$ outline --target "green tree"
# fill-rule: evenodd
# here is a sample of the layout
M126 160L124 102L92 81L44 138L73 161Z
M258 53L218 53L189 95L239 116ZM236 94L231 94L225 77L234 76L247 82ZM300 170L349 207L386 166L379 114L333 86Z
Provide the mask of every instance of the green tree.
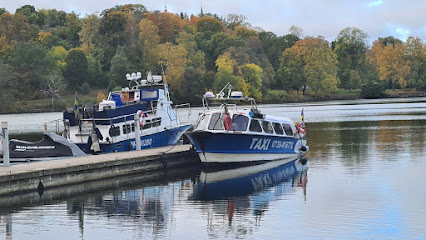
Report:
M196 24L196 28L197 32L203 35L203 39L207 39L206 40L210 39L211 36L220 32L223 30L223 26L222 23L218 19L210 17L203 17L199 19Z
M87 81L88 75L88 63L85 53L80 50L71 50L66 58L66 61L65 70L63 74L69 88L73 90L75 90L79 88L83 83Z
M124 45L125 39L124 41L125 28L127 20L127 16L126 13L119 11L114 11L110 12L105 12L101 18L99 29L100 38L103 51L103 59L101 59L101 63L104 71L109 71L110 66L110 62L116 52L117 47L120 45Z
M30 5L25 5L17 9L16 10L15 14L18 14L26 16L31 24L38 24L39 18L37 11L36 11L34 6Z
M284 51L282 57L280 69L277 72L277 81L279 89L290 89L299 91L301 87L305 86L306 82L304 76L304 67L302 57L298 55L298 51L294 48L289 48Z
M128 85L128 81L126 80L125 75L132 72L132 65L129 61L126 55L125 50L123 46L118 46L116 55L112 58L111 63L111 67L109 72L110 78L113 81L119 86L124 87Z
M262 43L263 48L269 61L272 65L276 72L280 67L280 61L284 51L288 48L290 48L299 40L298 36L292 34L288 34L284 36L278 37L272 32L262 32L258 34L258 36Z
M0 15L1 15L6 12L8 11L4 8L0 8Z
M367 46L366 42L367 34L360 29L356 28L344 28L339 34L336 39L332 44L332 46L337 55L338 59L338 76L340 80L340 88L351 89L359 88L361 85L361 81L351 81L351 77L353 77L353 70L357 72L358 75L362 74L364 68Z
M0 61L0 100L3 104L0 104L0 112L5 112L9 110L10 106L14 104L16 94L18 90L17 85L18 85L17 80L18 73L11 67L7 65L1 60Z
M33 42L24 42L17 45L17 46L12 53L9 59L11 66L17 70L19 74L18 82L19 82L20 93L24 94L28 94L28 96L33 96L37 91L33 91L39 89L42 81L42 77L49 74L53 72L59 71L59 67L52 54L50 53L44 48Z

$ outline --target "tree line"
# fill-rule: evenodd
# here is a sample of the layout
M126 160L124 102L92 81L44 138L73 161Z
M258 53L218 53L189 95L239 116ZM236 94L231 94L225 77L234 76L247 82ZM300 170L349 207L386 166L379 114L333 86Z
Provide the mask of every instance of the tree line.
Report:
M384 89L409 88L426 89L426 49L424 41L417 37L410 37L404 42L392 36L377 39L370 48L367 43L367 34L361 29L350 27L343 29L331 44L322 37L303 36L302 28L291 27L288 34L281 36L251 26L242 15L232 14L222 17L215 14L202 12L198 15L176 14L165 11L148 11L142 4L128 4L106 9L99 15L95 14L82 17L73 12L69 13L52 9L36 9L31 5L21 6L13 14L0 7L0 100L4 103L41 98L47 94L53 98L63 92L80 92L87 93L92 89L113 89L128 86L125 74L139 71L144 73L150 70L156 75L165 70L166 78L172 89L172 97L175 102L185 102L198 103L206 90L218 91L229 82L237 89L259 101L266 100L279 101L282 95L287 93L304 94L325 97L340 89L367 89L373 96Z

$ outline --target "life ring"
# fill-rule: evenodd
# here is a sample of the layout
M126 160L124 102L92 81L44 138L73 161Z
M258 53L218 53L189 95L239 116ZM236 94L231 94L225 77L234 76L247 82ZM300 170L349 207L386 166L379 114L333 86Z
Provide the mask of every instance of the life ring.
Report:
M224 115L223 123L225 130L230 131L232 128L232 121L229 115L227 114Z
M299 136L304 137L306 133L306 129L304 124L303 126L301 122L299 122L297 127L297 131L299 135Z
M129 101L129 93L127 92L122 92L121 94L121 98L123 102L125 102Z
M146 121L145 119L145 115L143 111L141 110L138 111L139 117L139 123L141 128L145 125Z

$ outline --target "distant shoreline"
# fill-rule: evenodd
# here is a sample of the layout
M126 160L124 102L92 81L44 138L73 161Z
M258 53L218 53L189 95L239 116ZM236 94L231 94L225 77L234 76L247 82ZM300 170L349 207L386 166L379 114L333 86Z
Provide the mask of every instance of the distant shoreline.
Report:
M327 97L320 98L313 96L306 95L302 97L304 98L296 97L292 98L290 94L289 98L286 98L285 101L281 102L272 101L268 102L267 101L259 102L259 104L276 104L295 103L318 102L338 100L355 100L366 99L356 95L335 95ZM53 110L49 104L43 105L38 105L36 109L32 107L31 101L26 101L24 105L17 103L14 105L19 107L11 111L0 112L0 114L9 114L32 113L63 112L67 108L73 107L70 105L65 108L63 107L58 107ZM377 99L402 98L409 98L426 97L426 91L401 92L399 91L394 92L390 90L386 92L386 96L382 98L374 98ZM57 101L64 101L69 102L69 99L57 99ZM201 105L190 105L193 107L200 107ZM50 102L50 98L48 101L46 98L46 102ZM84 104L84 102L80 101L80 104Z

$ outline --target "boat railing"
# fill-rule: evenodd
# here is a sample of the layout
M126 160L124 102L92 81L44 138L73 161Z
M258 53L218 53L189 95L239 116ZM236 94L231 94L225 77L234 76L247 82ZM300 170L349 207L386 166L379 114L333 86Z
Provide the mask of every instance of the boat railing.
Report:
M64 131L66 127L62 118L61 119L57 119L44 123L44 131L45 133L50 132L54 132L58 134L60 134Z
M191 108L189 103L187 103L183 104L175 105L174 110L177 119L180 124L190 124L191 122Z
M108 123L106 124L97 124L100 125L113 125L115 122L115 120L124 119L124 124L128 124L128 122L134 123L134 116L138 113L133 113L131 114L130 114L119 116L108 118L95 118L79 119L79 123L80 129L79 134L82 135L86 134L90 134L93 124L98 122ZM155 110L147 110L149 111L144 111L145 117L146 118L152 117L148 115L155 114ZM155 121L150 122L154 124Z

